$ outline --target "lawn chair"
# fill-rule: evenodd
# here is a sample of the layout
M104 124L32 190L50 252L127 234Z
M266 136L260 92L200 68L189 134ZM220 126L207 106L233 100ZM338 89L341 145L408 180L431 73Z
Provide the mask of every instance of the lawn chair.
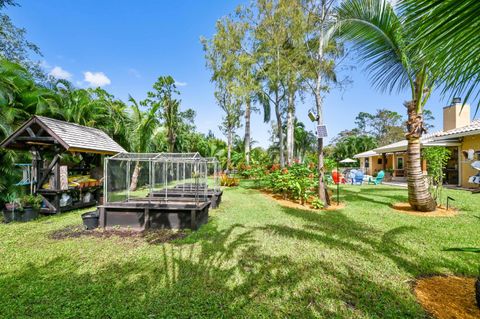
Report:
M377 175L375 179L370 178L368 184L372 184L376 185L381 184L385 176L385 173L382 169Z
M354 184L357 184L362 185L363 183L364 175L362 171L358 171L355 173Z
M334 184L341 184L339 183L345 184L346 182L345 178L339 172L335 171L333 172L332 173L332 177Z

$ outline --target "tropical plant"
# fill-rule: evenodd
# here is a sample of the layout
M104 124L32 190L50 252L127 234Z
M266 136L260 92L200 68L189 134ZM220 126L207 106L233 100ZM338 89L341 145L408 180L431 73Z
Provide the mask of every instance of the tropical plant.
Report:
M39 210L41 206L43 200L42 196L38 195L24 195L21 199L20 201L22 208L26 208L30 207L34 209L35 210Z
M422 150L422 157L426 160L427 164L427 171L429 176L431 180L430 185L430 191L433 197L438 204L441 199L441 195L443 188L443 180L445 176L444 171L448 162L451 157L452 152L448 149L444 147L438 146L428 147Z
M396 14L390 2L386 0L347 0L341 4L338 10L338 19L335 31L345 39L352 42L361 60L365 62L366 68L369 72L374 85L382 91L391 91L409 88L411 93L411 100L405 103L408 116L406 137L408 141L407 177L409 202L413 209L420 211L433 211L436 207L436 203L428 191L428 186L422 174L420 152L420 139L425 130L423 124L423 109L432 91L436 76L429 68L430 64L416 47L411 45L410 41L415 38L414 30L405 26L405 17Z
M472 98L478 99L480 95L480 65L477 59L480 54L480 23L478 17L480 10L480 2L476 0L465 0L461 1L451 0L436 1L426 0L403 0L399 3L407 26L413 38L410 44L414 49L420 50L425 59L429 61L429 68L439 75L440 79L443 83L443 93L450 92L452 96L466 95L466 99Z
M128 96L131 103L131 125L128 129L131 143L131 151L139 153L144 153L152 150L154 138L155 138L155 131L159 123L157 113L161 105L157 103L144 110L141 109L139 104L132 96ZM137 189L138 179L141 169L140 161L137 161L131 178L130 191L134 191Z

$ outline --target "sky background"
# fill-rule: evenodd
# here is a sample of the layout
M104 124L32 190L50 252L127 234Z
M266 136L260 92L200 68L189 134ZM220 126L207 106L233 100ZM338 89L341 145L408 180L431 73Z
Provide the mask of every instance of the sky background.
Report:
M204 54L200 42L201 35L209 38L214 34L216 20L232 12L240 4L244 4L248 1L197 1L193 0L159 1L88 0L76 1L54 0L43 1L33 0L18 0L20 7L9 8L7 12L17 26L27 28L27 38L39 46L43 54L42 62L47 72L68 79L79 87L100 86L124 101L131 95L137 99L144 99L159 75L173 75L181 92L182 108L192 108L197 112L196 125L199 131L206 133L211 130L219 137L224 138L218 129L223 113L214 100L214 87L210 80L210 73L205 66ZM344 90L334 89L325 98L325 119L330 139L342 130L353 128L356 115L361 111L373 113L378 108L385 108L406 114L403 104L409 97L408 91L392 94L378 92L371 85L364 71L352 53L339 77L348 76L352 81ZM252 138L261 146L268 147L271 124L263 124L263 115L258 113L252 116ZM427 104L435 116L435 130L442 129L442 107L449 104L446 98L441 98L435 91ZM304 103L297 106L297 117L313 130L315 126L308 120L307 112L314 105L312 99L307 98ZM243 126L237 133L243 136Z

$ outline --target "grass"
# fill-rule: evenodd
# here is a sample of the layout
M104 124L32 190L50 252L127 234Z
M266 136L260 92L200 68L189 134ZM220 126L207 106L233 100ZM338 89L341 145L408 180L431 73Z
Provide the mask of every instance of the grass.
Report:
M83 210L40 219L35 222L0 225L0 313L2 318L226 318L316 317L335 318L418 318L427 317L411 292L412 281L418 276L437 274L477 275L480 255L474 252L454 250L480 246L478 195L460 191L449 191L461 213L454 217L437 218L412 216L394 212L388 204L406 200L406 190L385 186L342 186L341 198L348 205L341 211L315 212L281 207L244 183L242 187L226 190L220 209L212 211L209 223L187 237L170 243L153 245L137 239L116 237L104 238L83 237L58 240L50 238L53 232L79 224Z

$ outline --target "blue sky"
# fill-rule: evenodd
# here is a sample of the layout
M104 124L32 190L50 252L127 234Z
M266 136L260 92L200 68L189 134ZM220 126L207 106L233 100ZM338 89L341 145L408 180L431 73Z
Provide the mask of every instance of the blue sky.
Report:
M125 102L129 94L138 99L143 99L159 75L172 75L178 83L184 108L193 108L197 111L196 123L198 130L205 133L211 130L218 136L224 138L218 128L222 115L221 109L216 105L209 71L205 67L204 54L199 40L201 36L212 37L216 20L233 11L237 5L247 1L193 1L120 1L106 0L98 1L88 0L76 1L54 0L45 1L31 0L19 0L21 7L9 8L7 12L16 25L28 29L27 38L41 47L43 55L41 59L47 71L67 78L80 87L98 84ZM381 93L372 88L361 66L341 73L342 76L348 75L353 81L344 91L334 90L325 99L325 118L330 138L342 130L354 127L355 117L359 111L373 112L379 108L386 108L405 114L403 102L408 99L408 91L395 94ZM254 114L252 121L252 137L262 146L268 146L270 125L262 123L262 114ZM442 107L449 103L434 93L427 106L434 112L436 129L442 129ZM306 114L314 101L306 99L305 103L297 106L297 116L313 130ZM357 66L353 56L348 65ZM243 136L243 127L237 132Z

